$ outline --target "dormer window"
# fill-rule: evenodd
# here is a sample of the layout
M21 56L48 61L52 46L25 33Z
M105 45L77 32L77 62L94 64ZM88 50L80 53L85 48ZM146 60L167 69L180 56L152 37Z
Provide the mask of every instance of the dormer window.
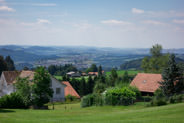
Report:
M146 83L146 80L144 80L143 83Z

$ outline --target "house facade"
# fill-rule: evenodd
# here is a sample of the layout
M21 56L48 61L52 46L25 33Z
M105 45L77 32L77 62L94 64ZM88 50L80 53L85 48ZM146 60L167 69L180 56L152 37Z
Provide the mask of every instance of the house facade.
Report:
M148 96L146 95L153 96L154 93L160 86L159 82L164 81L162 80L162 76L161 74L157 74L143 73L138 73L131 83L130 85L133 86L137 87L143 96Z
M1 75L0 82L0 97L4 95L9 94L16 91L15 86L14 88L14 83L16 83L16 78L18 77L22 78L26 78L26 77L30 80L28 81L32 81L34 77L34 72L32 71L3 71ZM61 83L53 77L51 75L51 87L53 90L54 91L52 101L64 101L65 99L65 89L66 85L62 83Z

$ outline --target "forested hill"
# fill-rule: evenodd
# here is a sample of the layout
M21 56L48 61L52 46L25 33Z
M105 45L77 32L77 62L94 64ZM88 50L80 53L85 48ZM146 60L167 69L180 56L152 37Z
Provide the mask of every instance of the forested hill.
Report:
M132 70L130 69L135 70L142 70L141 65L142 59L143 58L139 59L128 61L124 63L121 65L120 64L120 69L125 70ZM184 63L184 59L182 59L178 57L176 57L176 62L179 63Z

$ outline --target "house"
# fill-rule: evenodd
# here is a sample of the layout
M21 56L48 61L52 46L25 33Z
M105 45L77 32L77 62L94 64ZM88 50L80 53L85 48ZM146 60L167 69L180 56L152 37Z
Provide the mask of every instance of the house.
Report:
M157 74L143 73L138 73L136 77L133 80L130 85L133 86L137 87L139 89L143 96L149 95L152 96L154 92L158 89L160 85L159 82L163 81L162 78L161 74Z
M63 81L62 83L66 85L65 90L65 96L70 95L74 96L78 98L80 98L79 94L78 94L68 81Z
M98 76L98 72L88 72L88 75L93 76ZM104 71L102 71L102 74L104 74Z
M77 73L72 71L67 73L66 74L70 77L80 77L81 75L81 74L77 72Z
M28 78L29 81L32 81L34 77L34 71L3 71L1 75L0 82L0 96L7 95L5 94L9 94L16 91L15 86L14 88L14 83L16 83L16 79L17 77L24 78ZM54 91L52 101L64 101L65 97L65 93L64 88L65 90L66 85L61 83L53 77L51 75L51 87L53 90Z

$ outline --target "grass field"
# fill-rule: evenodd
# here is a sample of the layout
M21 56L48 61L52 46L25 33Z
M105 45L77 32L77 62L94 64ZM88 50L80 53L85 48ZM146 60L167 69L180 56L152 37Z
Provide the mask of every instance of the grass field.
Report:
M140 72L141 72L143 71L129 70L128 69L128 74L131 75L135 75ZM118 70L117 73L119 77L122 77L124 74L125 70ZM61 81L62 81L62 76L54 76L55 78ZM106 75L108 76L112 73L109 71L105 73L107 74ZM80 80L83 78L81 77L77 77L74 79ZM84 78L87 82L88 79L88 76L84 76Z
M135 75L140 72L141 72L143 71L130 70L127 71L129 75ZM118 76L123 76L125 72L125 70L118 70L117 72ZM107 74L106 75L108 76L112 73L109 71L105 73Z
M144 103L136 103L135 105L129 106L113 106L115 107L110 106L98 107L80 108L80 104L78 103L76 104L65 104L55 105L55 110L34 110L28 109L30 110L16 109L0 109L0 123L184 123L184 103L174 104L164 106L156 107L146 107L145 108Z

